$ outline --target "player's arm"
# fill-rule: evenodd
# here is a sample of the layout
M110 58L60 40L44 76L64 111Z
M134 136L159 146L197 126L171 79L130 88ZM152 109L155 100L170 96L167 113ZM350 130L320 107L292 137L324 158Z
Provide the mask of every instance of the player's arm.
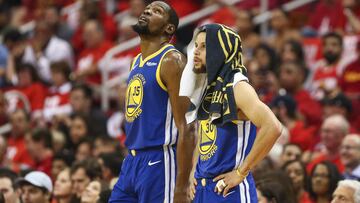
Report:
M268 107L264 103L260 101L255 91L251 85L246 82L238 82L234 88L234 93L237 106L252 123L254 123L259 130L258 131L252 148L248 155L238 169L218 176L213 181L219 181L220 180L225 181L215 188L215 192L222 193L226 195L230 189L237 185L239 185L247 175L251 169L261 161L268 153L271 149L274 144L281 133L282 126L276 117Z
M237 106L254 125L259 129L256 136L254 144L250 152L242 164L239 169L240 174L245 175L266 156L271 149L274 144L281 133L282 126L276 117L269 108L269 107L259 100L258 96L252 86L246 82L239 82L235 85L234 90L235 98Z
M201 140L197 139L197 143L193 153L193 160L192 158L193 166L190 174L190 178L189 180L190 184L188 194L189 192L190 199L193 200L195 196L196 191L197 181L194 176L199 156L199 152L198 147L197 147L200 141Z
M183 70L186 64L186 59L181 53L173 51L168 53L163 60L161 67L161 78L165 85L167 89L169 95L170 101L172 107L175 123L179 131L179 135L177 143L177 175L175 193L174 201L178 201L180 200L186 202L184 198L186 194L188 186L190 173L192 164L192 155L194 147L194 125L186 125L185 114L188 109L190 102L187 97L180 97L179 94L180 81Z

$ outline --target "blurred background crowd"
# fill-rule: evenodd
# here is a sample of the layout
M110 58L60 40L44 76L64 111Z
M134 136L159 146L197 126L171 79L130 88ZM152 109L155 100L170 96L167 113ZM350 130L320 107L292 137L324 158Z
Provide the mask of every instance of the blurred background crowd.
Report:
M131 60L140 50L136 43L120 51L113 51L137 36L130 27L135 23L147 4L151 2L147 0L0 0L0 106L0 202L13 203L33 203L106 202L121 168L122 161L127 152L124 146L123 116L126 81ZM222 23L236 30L242 38L243 57L250 81L262 100L270 107L286 128L268 156L254 171L260 202L301 203L313 202L324 203L340 197L334 193L338 184L352 191L353 202L360 202L360 161L360 0L237 0L167 0L173 6L182 20L196 13L204 13L210 8L218 8L209 14L194 18L190 23L183 23L172 41L180 51L186 53L186 46L191 39L195 27L210 22ZM290 8L290 3L301 2L297 8Z

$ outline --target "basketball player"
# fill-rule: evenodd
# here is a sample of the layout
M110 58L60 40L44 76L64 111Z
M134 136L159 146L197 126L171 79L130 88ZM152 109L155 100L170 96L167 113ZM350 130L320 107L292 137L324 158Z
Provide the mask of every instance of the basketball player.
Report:
M190 189L190 195L195 203L250 203L257 202L257 198L255 184L250 171L257 163L265 157L281 133L281 124L267 106L259 100L258 96L248 81L245 68L242 63L241 46L240 37L233 31L225 26L218 24L210 24L200 27L195 37L194 65L193 70L196 74L204 74L208 81L197 113L197 119L199 124L198 159L193 180Z
M185 58L169 42L178 27L178 17L174 10L167 4L159 1L155 1L147 6L133 29L139 34L141 41L141 53L134 58L131 67L126 95L125 129L127 137L125 143L130 153L124 160L119 178L112 192L109 202L148 203L189 202L187 198L188 179L191 168L191 159L192 155L191 148L194 142L193 133L186 123L184 116L189 103L187 98L178 96L181 75L186 62ZM177 180L175 185L176 168L177 172ZM178 169L177 167L175 154L177 155ZM177 144L177 150L174 149Z

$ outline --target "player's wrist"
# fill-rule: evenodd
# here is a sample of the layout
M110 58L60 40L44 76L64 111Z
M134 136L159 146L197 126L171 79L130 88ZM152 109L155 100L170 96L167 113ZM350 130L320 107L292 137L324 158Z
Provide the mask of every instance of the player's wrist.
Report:
M176 187L174 193L177 194L175 193L180 194L187 193L188 189L188 186L184 187Z
M236 169L236 173L241 179L245 179L248 175L250 171L251 170L247 168L245 169L244 169L240 167Z

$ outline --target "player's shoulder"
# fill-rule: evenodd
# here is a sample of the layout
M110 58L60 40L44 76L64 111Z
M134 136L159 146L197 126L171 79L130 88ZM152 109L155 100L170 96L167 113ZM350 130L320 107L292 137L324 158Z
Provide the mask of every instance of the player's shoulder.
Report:
M172 50L166 53L163 58L162 63L162 67L169 67L169 69L178 69L182 70L185 67L186 63L186 58L180 51L176 49L172 49Z
M172 49L168 52L165 55L163 60L166 62L177 61L175 60L182 61L186 62L186 57L178 50L174 48Z

